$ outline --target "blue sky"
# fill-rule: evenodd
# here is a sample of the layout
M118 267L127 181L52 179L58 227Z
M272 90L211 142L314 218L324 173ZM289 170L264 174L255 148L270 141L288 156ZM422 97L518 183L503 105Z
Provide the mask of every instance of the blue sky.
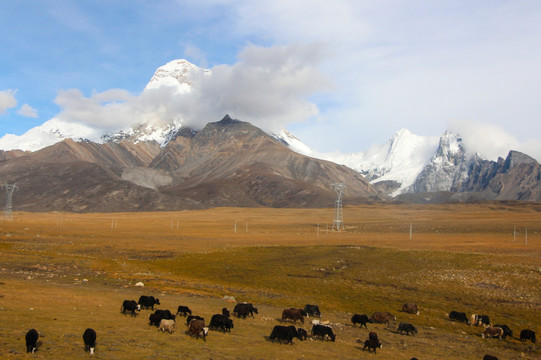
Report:
M541 2L516 0L442 1L395 0L391 1L336 0L262 1L255 0L143 1L19 1L2 1L0 8L0 137L8 133L19 135L64 111L65 103L58 101L59 93L69 89L78 89L86 97L113 89L122 89L136 96L141 92L157 68L174 59L184 58L201 67L218 70L225 67L244 76L229 77L230 83L220 84L219 90L251 100L251 92L265 92L270 85L257 76L249 78L254 69L268 73L273 82L267 105L254 100L247 109L232 108L230 113L251 114L239 119L256 122L265 118L265 111L282 107L270 126L284 126L318 152L355 152L367 149L372 143L383 143L402 127L421 135L438 135L447 129L458 131L475 149L490 158L505 156L510 148L523 151L541 160L541 69ZM217 121L223 116L221 109L209 109L207 121ZM283 70L293 63L296 75Z

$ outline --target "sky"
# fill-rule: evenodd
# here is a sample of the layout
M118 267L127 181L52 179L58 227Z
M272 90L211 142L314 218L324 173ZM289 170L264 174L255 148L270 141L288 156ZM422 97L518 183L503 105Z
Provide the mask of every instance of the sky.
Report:
M433 1L429 0L207 0L187 1L101 0L85 1L55 0L2 0L0 10L0 136L7 134L20 135L54 117L61 116L69 121L96 124L110 130L124 121L138 121L152 110L142 92L157 68L175 59L185 59L212 72L212 77L205 80L197 94L178 102L177 109L192 122L200 124L219 120L227 113L240 120L249 121L266 130L286 128L311 148L321 153L330 152L350 153L366 150L373 144L384 143L397 131L404 128L423 136L439 135L448 130L459 132L469 148L493 160L512 149L522 151L541 161L541 2L534 0Z

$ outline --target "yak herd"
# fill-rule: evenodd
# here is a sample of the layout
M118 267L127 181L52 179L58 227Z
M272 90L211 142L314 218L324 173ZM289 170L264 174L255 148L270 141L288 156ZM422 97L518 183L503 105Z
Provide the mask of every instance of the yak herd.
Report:
M154 305L160 305L159 299L152 296L142 295L137 302L133 300L124 300L119 311L125 315L137 316L137 312L144 310L150 310L154 311L149 315L149 326L157 326L158 330L172 334L177 328L177 316L186 317L186 333L196 338L202 338L205 342L209 330L229 332L234 328L232 316L227 308L223 308L221 312L213 315L208 325L203 317L193 314L188 306L180 305L175 314L165 309L154 309ZM469 319L464 312L451 311L448 315L450 321L461 322L467 325L485 327L481 337L503 339L514 336L512 330L506 325L492 325L489 316L485 315L473 314ZM275 325L267 339L273 342L292 344L294 337L300 341L307 340L309 335L306 329L292 325ZM303 308L287 308L283 310L281 318L282 323L289 322L304 324L305 317L322 317L318 305L307 305ZM354 314L351 319L352 326L367 327L367 323L385 324L388 328L390 323L396 321L396 316L388 312L374 312L371 316L358 314ZM310 334L311 338L335 342L336 336L328 322L322 322L318 319L312 319ZM255 318L254 314L258 314L258 309L250 303L237 303L233 310L233 316L244 319L248 317ZM83 334L84 349L93 355L96 344L97 334L92 328L87 328ZM362 349L375 353L378 348L382 349L382 343L376 332L370 331ZM25 338L27 352L33 353L37 350L39 334L35 329L30 329L26 334ZM417 328L411 323L399 322L396 333L415 336L418 332ZM527 341L536 342L535 331L528 329L523 329L519 338L522 342ZM402 312L419 315L419 310L416 304L407 303L402 306ZM494 356L488 354L482 359L487 360L498 360Z

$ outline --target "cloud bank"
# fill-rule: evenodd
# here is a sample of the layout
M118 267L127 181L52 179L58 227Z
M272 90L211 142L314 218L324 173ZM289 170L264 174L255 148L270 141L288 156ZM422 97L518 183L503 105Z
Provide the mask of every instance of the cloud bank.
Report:
M482 158L495 161L500 157L505 158L510 150L514 150L522 152L538 160L541 160L541 142L537 140L520 141L513 135L507 132L498 125L465 121L455 121L449 123L449 130L461 135L464 144L468 152L472 154L478 153Z
M192 79L191 90L187 92L180 92L173 87L165 86L155 89L147 89L139 95L134 95L123 89L113 89L85 96L79 89L61 90L54 101L62 110L56 117L64 121L84 124L110 130L122 129L134 124L167 122L180 118L185 125L197 129L202 128L206 123L219 120L226 114L243 121L247 121L265 130L272 131L279 130L289 124L303 121L318 115L318 107L310 101L310 97L329 88L330 84L319 71L318 66L325 55L324 46L320 44L266 47L249 45L238 55L239 61L232 65L221 65L211 68L210 74L201 72L191 74Z

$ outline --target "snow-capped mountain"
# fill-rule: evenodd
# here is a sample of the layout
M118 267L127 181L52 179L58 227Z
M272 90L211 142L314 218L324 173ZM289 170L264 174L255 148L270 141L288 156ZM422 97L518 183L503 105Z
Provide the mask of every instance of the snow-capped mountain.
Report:
M36 151L46 147L57 143L66 139L72 139L78 141L88 140L93 141L98 141L103 134L102 130L91 127L87 125L63 121L55 117L42 124L29 130L25 133L19 136L11 134L7 134L0 138L0 150L13 150Z
M467 180L470 158L467 153L460 136L456 134L446 131L440 138L437 150L430 160L418 175L412 185L406 188L404 192L414 192L416 193L425 192L450 191L453 187L459 187L459 184Z
M417 177L434 154L438 146L438 138L421 136L414 134L406 129L401 129L395 133L391 139L384 145L375 145L366 151L342 156L335 156L327 157L327 159L347 166L359 172L364 176L374 185L393 182L387 192L394 196L403 192L414 183Z
M7 134L0 139L0 150L15 150L36 151L64 140L71 139L78 141L90 141L98 143L115 142L130 139L135 142L144 141L156 141L163 147L183 126L182 118L173 115L171 119L161 120L149 119L145 122L112 130L105 130L101 128L79 123L66 121L55 117L19 136L11 134ZM165 88L177 95L190 92L194 83L211 74L210 70L199 67L183 59L171 61L157 69L143 91L142 95L153 96L152 92ZM286 145L296 152L307 155L311 154L312 150L284 128L281 132L269 134Z
M178 93L185 93L189 92L195 79L196 82L198 77L212 74L210 70L201 68L183 59L177 59L179 60L174 60L158 68L153 76L145 87L145 91L153 89L157 89L161 87L166 86L175 88Z
M162 146L166 145L182 127L182 121L173 119L173 121L165 123L149 123L133 125L126 130L122 130L112 133L106 133L101 136L99 141L94 141L99 143L112 142L117 142L128 139L132 140L135 144L141 141L156 141Z
M100 143L123 140L129 138L136 142L154 140L163 146L169 141L170 137L182 127L182 119L175 117L166 121L158 121L154 117L145 122L106 131L102 128L85 124L64 120L54 117L43 124L33 128L19 136L11 134L7 134L0 138L0 150L15 150L36 151L48 146L55 144L66 139L72 139L76 141L90 141ZM148 93L165 86L180 94L189 92L194 80L201 76L209 75L211 71L198 67L183 59L172 61L158 68L143 91Z
M403 129L397 132L384 146L375 146L364 152L326 159L351 167L364 175L375 188L401 201L416 202L466 201L475 200L514 200L537 201L541 198L541 167L536 160L525 154L510 150L505 160L500 157L497 162L481 158L481 154L469 152L460 135L447 131L439 137L426 137L415 135L407 130Z
M416 193L455 192L460 193L485 191L494 177L505 173L510 169L519 169L513 162L525 162L523 157L514 153L509 158L513 166L505 166L503 159L497 163L487 161L478 154L469 154L459 135L447 132L440 136L419 136L406 129L398 130L388 142L382 145L375 145L365 151L344 155L316 153L286 129L279 132L268 134L297 153L347 166L361 174L379 191L394 197L403 194ZM113 129L106 129L73 121L62 116L55 117L20 136L8 134L0 138L0 151L21 150L34 152L68 139L80 142L91 142L99 144L137 144L141 142L152 142L147 144L139 144L152 146L154 150L165 147L179 136L194 137L197 131L184 126L182 118L169 109L163 98L176 101L176 96L188 93L206 76L210 76L211 72L181 59L172 61L158 68L140 95L136 97L137 105L150 104L149 108L139 107L133 116L139 116L138 123ZM528 197L517 190L504 196L523 198ZM497 198L500 194L489 193L488 197ZM537 190L531 190L528 194L537 194Z
M155 141L135 143L131 141L109 142L102 144L92 142L67 140L34 152L23 154L0 154L0 177L18 185L17 211L52 211L101 212L173 210L231 206L246 207L320 207L332 205L336 198L331 184L338 182L348 183L349 202L354 203L381 200L385 198L357 172L345 166L301 155L278 142L268 134L249 123L234 119L226 115L222 120L209 123L197 132L192 132L185 126L162 148Z

